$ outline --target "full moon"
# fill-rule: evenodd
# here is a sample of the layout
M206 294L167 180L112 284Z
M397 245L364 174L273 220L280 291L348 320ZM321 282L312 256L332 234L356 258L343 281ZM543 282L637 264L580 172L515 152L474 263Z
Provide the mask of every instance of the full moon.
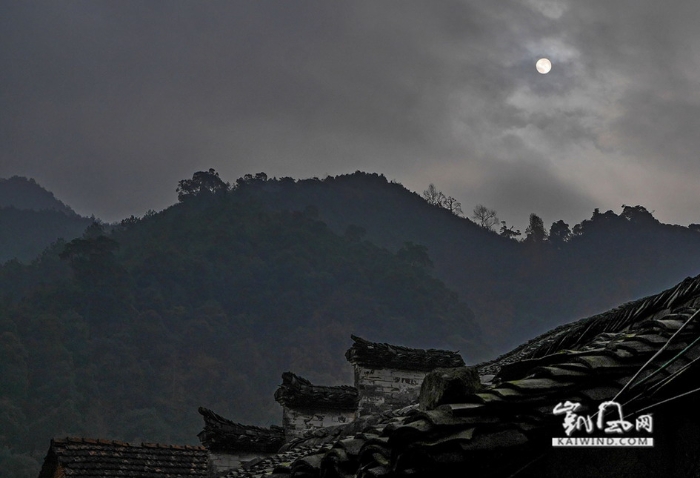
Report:
M542 58L537 61L536 66L537 71L542 74L547 74L551 69L551 63L549 59L545 58Z

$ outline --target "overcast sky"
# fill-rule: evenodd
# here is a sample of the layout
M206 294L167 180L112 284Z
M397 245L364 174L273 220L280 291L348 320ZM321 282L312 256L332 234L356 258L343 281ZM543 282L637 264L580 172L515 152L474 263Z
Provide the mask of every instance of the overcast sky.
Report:
M590 217L594 208L619 212L622 204L646 206L662 221L686 225L700 220L700 2L647 0L357 1L46 1L0 1L0 177L31 176L80 213L112 221L175 203L177 181L213 166L229 182L249 172L303 178L363 171L378 172L420 193L430 184L459 200L467 214L478 202L496 209L500 217L523 228L531 211L540 215L547 225L561 218L572 225ZM538 74L534 65L539 57L549 57L554 65L549 75Z

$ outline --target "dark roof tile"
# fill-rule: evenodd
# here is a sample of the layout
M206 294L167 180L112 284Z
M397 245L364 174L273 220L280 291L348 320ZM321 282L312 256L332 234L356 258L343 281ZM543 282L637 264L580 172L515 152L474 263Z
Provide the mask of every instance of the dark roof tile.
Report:
M525 444L528 440L526 436L519 430L513 429L515 428L488 434L475 436L474 439L461 445L462 449L471 451L478 450L492 450L496 448L509 447Z
M545 378L525 378L521 380L515 380L504 382L499 385L498 389L507 388L511 388L523 393L537 393L543 390L549 390L555 388L567 388L573 386L573 382L570 382Z
M601 333L613 333L620 332L646 318L668 316L671 309L678 309L673 312L684 311L684 303L694 303L700 294L700 276L693 278L688 278L674 287L658 294L631 302L601 314L560 326L535 338L507 353L491 361L478 365L481 374L495 373L508 364L514 363L527 359L541 357L563 350L576 348L594 341Z
M550 377L555 378L558 380L569 378L581 377L589 375L588 371L577 370L555 365L556 366L544 366L535 368L532 373L532 377Z
M429 447L439 446L445 444L449 442L469 442L473 439L474 433L476 429L474 427L461 429L453 433L448 434L440 436L437 440L427 440L416 443L420 446L424 446Z
M585 365L591 369L594 369L600 372L604 369L628 370L628 367L625 362L605 354L598 354L594 355L578 356L572 360Z
M283 382L275 393L274 398L280 403L286 406L294 408L303 408L308 407L335 410L356 410L359 399L359 394L356 388L351 386L322 386L314 385L307 380L290 372L285 372L282 376Z
M449 404L441 405L440 408L449 409L453 415L458 416L467 416L477 414L484 408L484 404L472 403L460 403L456 404ZM502 400L495 397L494 396L493 400ZM492 400L490 397L488 400Z
M239 424L227 419L204 407L200 407L198 411L203 416L205 425L203 430L198 436L203 445L214 452L227 452L250 451L269 453L276 453L284 443L284 428L275 426L267 428Z
M306 473L293 476L441 476L440 470L463 470L478 476L500 474L507 477L525 464L504 457L521 457L531 462L531 451L547 442L540 438L563 432L561 417L552 415L555 404L569 400L581 403L581 413L594 414L600 402L616 397L629 413L668 397L662 385L694 365L700 356L700 344L694 343L700 328L693 323L684 325L695 311L687 305L700 306L700 276L654 296L638 300L602 314L557 328L492 361L478 366L482 375L495 374L490 384L478 392L464 397L462 403L443 405L431 411L417 411L408 416L372 425L382 430L381 440L374 435L354 435L352 455L339 445L330 455L334 459L320 460L320 467L291 467ZM521 455L510 453L517 448L527 451ZM661 354L654 356L670 340L670 344ZM684 391L674 387L673 394ZM359 455L354 453L359 445Z
M139 445L116 441L69 437L64 439L56 439L52 441L39 477L44 478L52 477L60 466L67 476L78 476L86 478L138 477L143 478L184 478L208 476L208 453L204 447L166 445L151 443L143 443Z
M634 336L635 341L639 341L650 345L655 348L653 349L658 351L658 346L664 344L668 341L668 337L657 334L643 333Z
M606 386L601 386L603 387L598 387L582 390L580 392L584 397L590 401L595 402L599 402L609 400L615 396L620 389L620 387Z
M497 387L493 389L492 388L492 392L499 397L505 399L522 398L522 393L515 389L508 387Z
M640 354L650 354L656 352L658 348L635 337L634 339L628 340L623 343L618 344L618 348L621 349L626 350L635 355Z
M351 363L378 369L396 369L428 372L438 368L450 368L461 367L465 365L461 356L456 352L432 349L417 349L383 343L374 343L353 335L354 344L346 353L346 357Z
M662 329L670 331L674 331L678 330L682 326L685 321L676 319L677 320L664 319L666 320L654 320L653 323L654 325L659 327Z

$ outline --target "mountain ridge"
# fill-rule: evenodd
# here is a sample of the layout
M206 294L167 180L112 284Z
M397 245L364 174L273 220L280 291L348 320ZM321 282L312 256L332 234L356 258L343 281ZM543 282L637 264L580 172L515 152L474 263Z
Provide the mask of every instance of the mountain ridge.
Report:
M238 421L262 425L279 422L282 413L272 396L282 373L291 369L317 383L330 385L351 383L352 370L343 356L353 332L374 340L421 348L459 349L473 363L490 356L469 307L432 274L423 248L407 245L394 253L351 234L337 234L311 212L272 211L252 200L238 201L234 194L199 194L144 218L131 218L109 229L94 222L80 237L68 242L56 242L28 266L12 261L0 266L0 430L12 432L0 435L0 445L22 459L40 460L44 445L53 436L98 436L132 442L194 443L202 422L195 410L204 405Z
M178 184L179 202L161 212L128 218L108 230L95 222L78 239L54 243L29 265L13 261L0 266L0 426L0 460L38 461L49 436L90 435L126 440L193 443L200 424L195 410L200 406L215 409L237 421L260 424L279 423L279 409L271 398L281 373L290 369L319 384L349 384L351 371L342 358L352 332L374 341L421 348L459 349L469 364L481 361L554 327L658 291L700 271L700 234L696 228L662 224L642 206L624 206L621 213L594 211L592 217L571 228L560 221L546 233L536 215L530 223L541 228L521 242L506 238L434 204L377 173L359 173L320 180L268 179L265 174L245 175L231 187L210 169Z
M0 178L0 208L14 208L22 210L32 210L36 211L51 210L61 212L69 216L79 216L74 210L55 197L55 195L37 183L33 178L29 178L18 176L13 176L9 178Z
M52 243L59 239L70 240L79 236L94 219L81 217L71 208L55 197L53 193L45 189L33 179L17 176L6 179L0 178L0 263L12 260L28 263L40 255L42 251Z

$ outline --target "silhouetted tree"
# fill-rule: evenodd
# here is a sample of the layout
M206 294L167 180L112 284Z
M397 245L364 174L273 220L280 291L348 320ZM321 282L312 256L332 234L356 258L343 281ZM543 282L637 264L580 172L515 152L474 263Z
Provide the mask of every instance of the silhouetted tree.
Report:
M69 261L76 282L82 293L85 316L90 317L96 313L101 316L106 316L125 305L127 294L127 273L117 260L114 253L120 247L118 242L102 234L103 229L99 224L94 223L85 232L83 237L75 239L66 244L63 250L59 255L61 259Z
M443 207L448 210L452 213L458 216L462 215L461 203L460 203L454 198L450 196L445 198L443 203Z
M176 190L178 194L178 200L181 202L191 198L206 194L218 194L225 192L229 189L229 185L222 180L214 169L212 167L207 171L199 171L193 174L193 178L179 181L178 186Z
M511 239L521 235L521 234L520 230L515 230L513 226L508 227L506 223L506 221L501 221L501 227L499 233L500 235L508 238Z
M127 229L137 224L140 220L139 218L133 215L132 215L128 218L126 218L121 221L119 225L126 229Z
M569 225L562 220L560 220L551 224L549 235L549 241L554 245L558 246L566 242L570 239L571 235L571 231Z
M496 211L488 208L481 204L478 204L473 210L473 214L471 217L478 225L486 229L490 230L494 230L494 228L499 222Z
M546 240L546 232L543 221L540 217L533 213L529 216L529 224L526 230L526 236L525 242L541 243Z
M627 226L630 222L621 216L616 215L613 211L609 210L602 214L597 207L593 212L592 217L574 226L572 233L573 236L581 237L595 235L599 233L606 233L608 234L614 230L619 230L619 226Z
M660 222L653 216L653 212L654 211L650 212L642 206L632 206L622 205L623 211L621 215L624 218L633 223L639 224L650 225L657 224Z
M457 216L461 216L463 212L461 208L461 204L454 197L448 196L441 192L432 184L430 184L427 190L424 191L422 197L430 204L446 209Z
M431 183L428 188L428 189L423 192L423 197L429 204L438 206L443 207L446 197L442 192L438 191L436 187Z
M243 177L236 180L236 187L243 187L266 182L268 179L267 173L261 172L254 175L250 174L245 174Z

